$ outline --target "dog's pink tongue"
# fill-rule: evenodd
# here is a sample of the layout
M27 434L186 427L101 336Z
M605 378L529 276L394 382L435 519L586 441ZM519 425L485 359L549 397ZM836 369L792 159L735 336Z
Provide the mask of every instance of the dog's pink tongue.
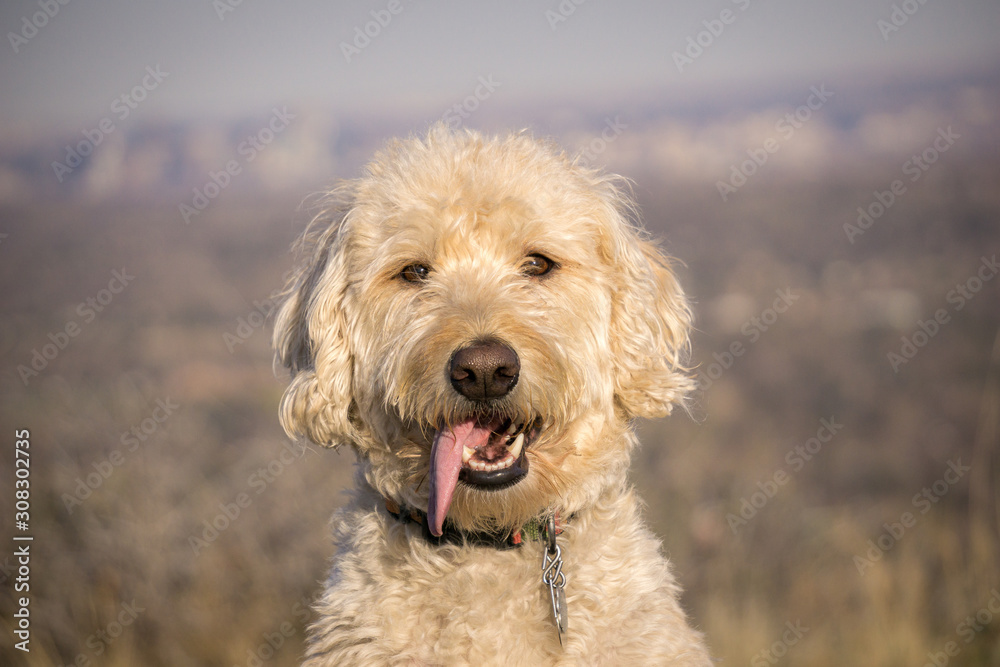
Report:
M463 447L467 446L473 449L486 443L491 435L490 430L479 427L474 418L460 423L449 429L443 429L437 432L431 449L428 515L428 522L431 533L436 536L442 535L444 520L449 509L462 465Z

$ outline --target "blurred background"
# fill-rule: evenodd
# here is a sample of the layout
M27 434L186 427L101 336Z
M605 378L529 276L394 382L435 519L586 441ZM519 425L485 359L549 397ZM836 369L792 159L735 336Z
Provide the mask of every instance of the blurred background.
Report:
M665 3L556 0L494 4L400 0L342 3L221 0L181 3L15 0L0 7L0 263L1 430L0 664L20 665L296 665L331 550L327 521L351 484L352 453L290 448L276 418L285 377L272 371L269 347L271 296L292 264L289 248L310 217L310 197L358 170L387 137L423 132L434 121L491 132L525 128L632 180L645 224L675 258L697 316L692 355L700 379L691 414L644 424L633 476L685 591L683 603L722 665L1000 665L1000 278L1000 40L1000 5L995 2L720 0ZM30 535L30 654L15 649L18 565L12 535ZM26 531L15 526L15 435L30 429L30 521Z

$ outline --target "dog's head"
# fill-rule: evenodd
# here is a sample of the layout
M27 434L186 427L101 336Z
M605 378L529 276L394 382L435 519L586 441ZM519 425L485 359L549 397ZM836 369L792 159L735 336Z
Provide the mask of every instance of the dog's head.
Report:
M425 138L391 142L368 166L363 177L339 187L302 242L302 261L288 288L275 322L276 359L293 373L281 407L282 424L291 436L303 435L321 445L351 444L357 450L368 481L384 496L427 510L432 531L439 533L446 515L462 529L515 527L549 508L573 511L593 501L604 485L624 474L633 440L625 422L635 417L661 417L683 398L691 383L681 364L691 319L686 300L664 258L628 219L634 209L616 179L573 164L564 153L523 133L490 139L473 132L452 133L439 124Z

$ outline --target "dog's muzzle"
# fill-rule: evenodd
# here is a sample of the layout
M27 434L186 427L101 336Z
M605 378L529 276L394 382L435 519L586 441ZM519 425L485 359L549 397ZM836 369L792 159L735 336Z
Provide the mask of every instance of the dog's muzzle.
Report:
M528 460L524 451L538 435L541 419L536 417L518 422L504 415L496 405L516 387L520 373L520 361L514 349L497 339L485 338L459 349L452 356L446 369L454 390L473 404L472 412L457 422L439 425L431 447L429 484L428 525L432 534L439 536L455 490L460 480L466 485L487 491L496 491L520 482L528 473Z

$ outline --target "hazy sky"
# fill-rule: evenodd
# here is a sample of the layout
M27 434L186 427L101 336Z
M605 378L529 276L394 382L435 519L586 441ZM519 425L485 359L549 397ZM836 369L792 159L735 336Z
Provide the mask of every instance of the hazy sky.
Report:
M494 77L507 103L610 99L637 94L668 98L695 90L766 87L785 82L805 85L850 77L874 83L923 77L945 79L995 69L1000 57L1000 3L995 0L759 0L661 1L561 0L494 2L407 0L344 2L237 0L196 0L183 3L128 0L58 4L57 0L6 0L0 9L0 26L5 36L0 52L0 110L7 132L54 124L69 129L83 127L108 114L114 100L142 82L148 65L169 73L136 109L145 118L215 117L256 113L275 104L320 104L350 112L441 108L474 92L480 77ZM355 42L357 27L376 33L376 17L388 23L348 61L341 44ZM673 52L684 52L699 37L705 48L679 71ZM42 5L59 8L53 17L44 16ZM25 27L24 19L45 25Z

